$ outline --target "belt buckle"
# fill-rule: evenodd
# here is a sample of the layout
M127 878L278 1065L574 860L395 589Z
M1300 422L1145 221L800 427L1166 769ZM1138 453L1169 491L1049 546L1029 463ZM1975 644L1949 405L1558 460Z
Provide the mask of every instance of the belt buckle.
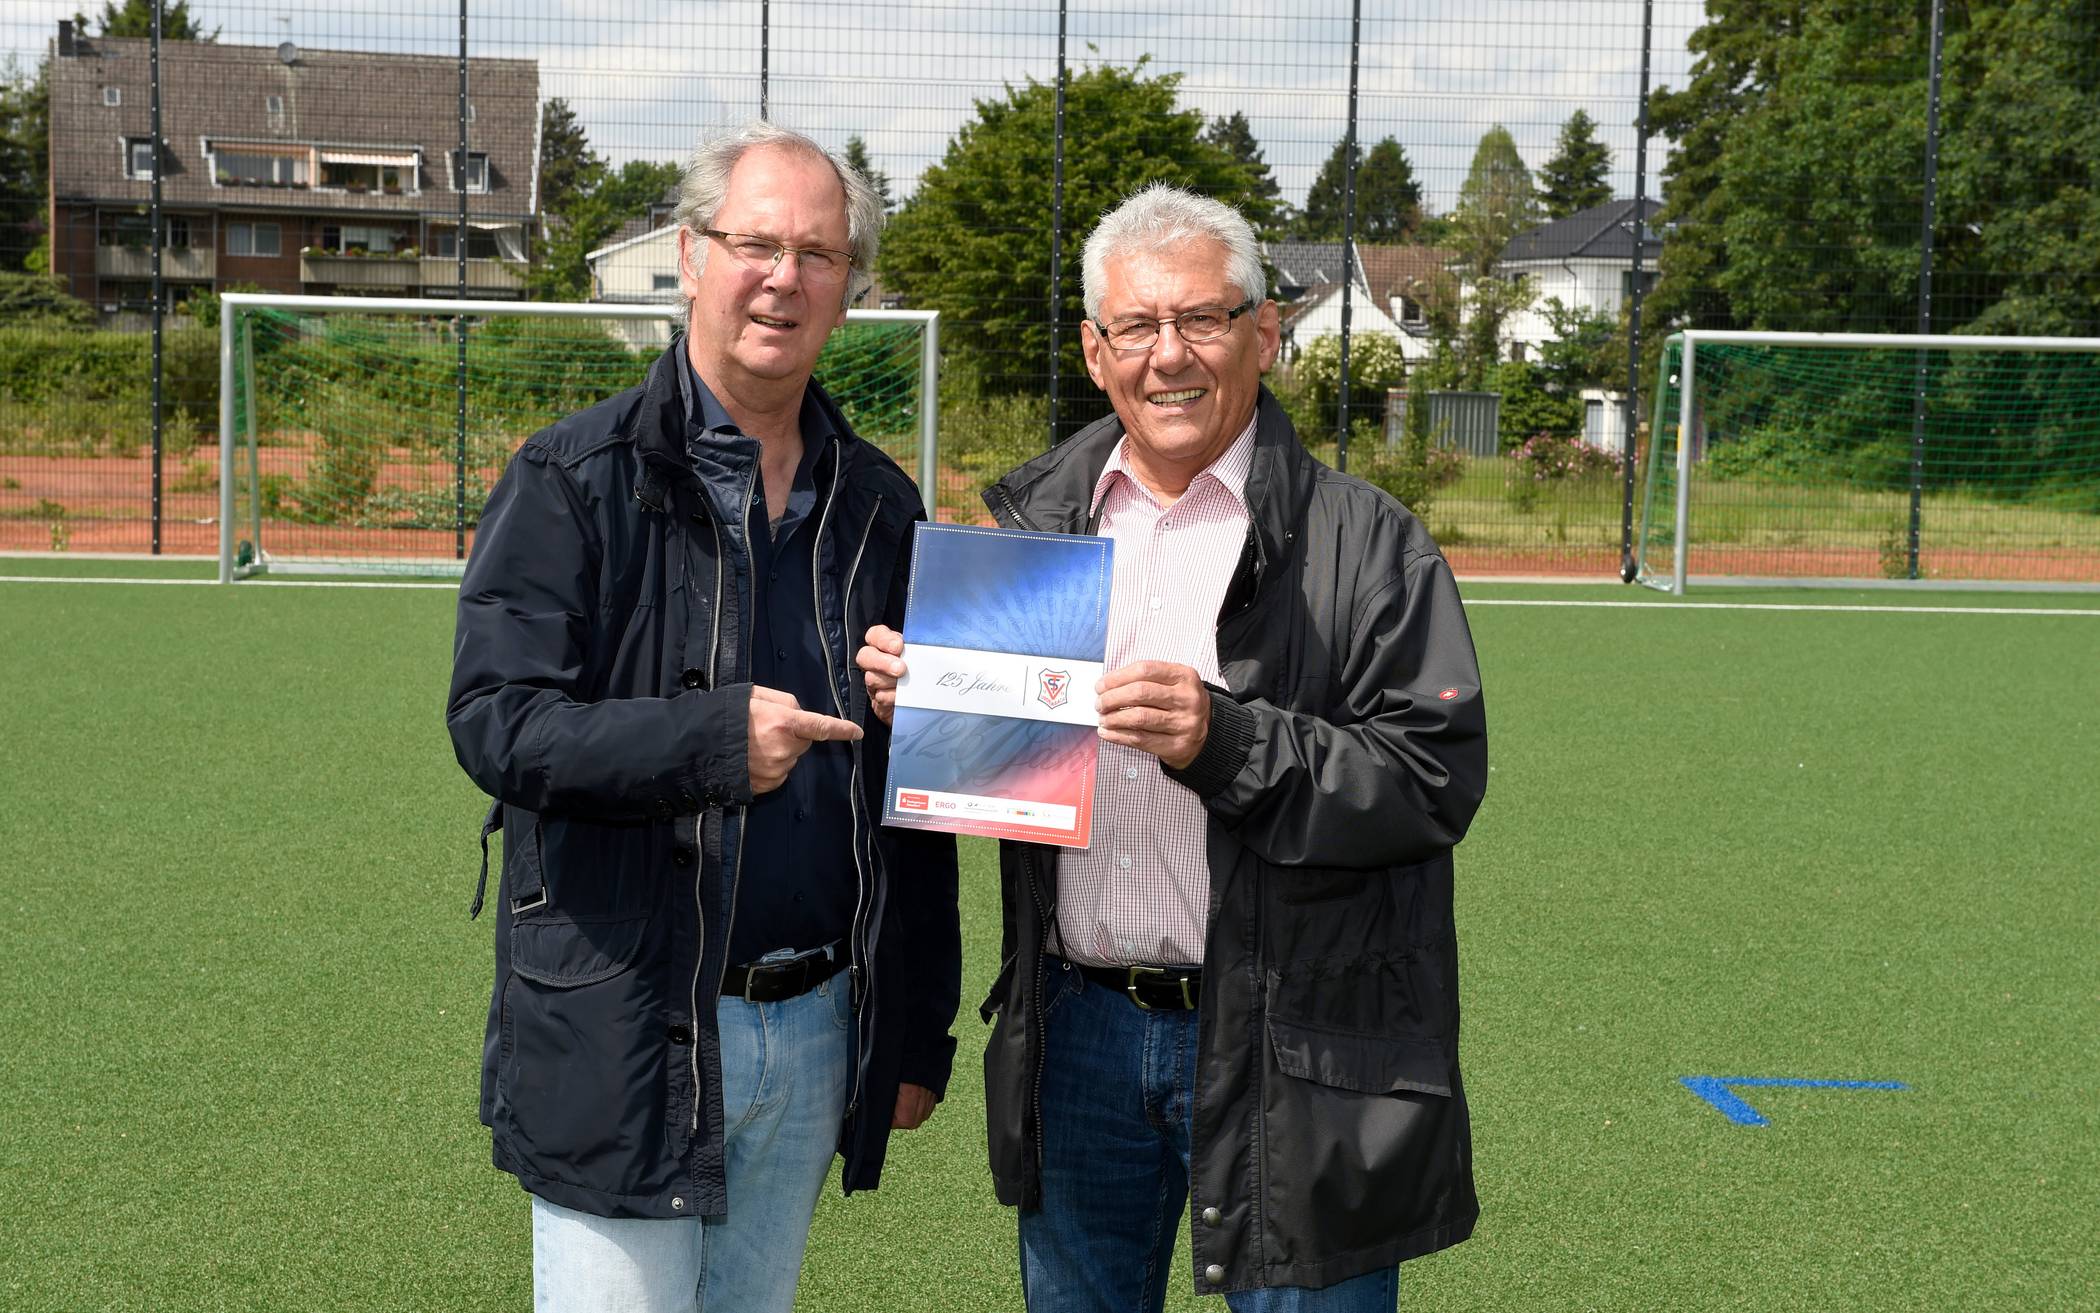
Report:
M1136 1006L1143 1010L1153 1010L1152 1006L1140 997L1137 990L1137 983L1140 972L1148 971L1148 969L1137 965L1128 965L1126 969L1126 979L1125 990L1126 994Z

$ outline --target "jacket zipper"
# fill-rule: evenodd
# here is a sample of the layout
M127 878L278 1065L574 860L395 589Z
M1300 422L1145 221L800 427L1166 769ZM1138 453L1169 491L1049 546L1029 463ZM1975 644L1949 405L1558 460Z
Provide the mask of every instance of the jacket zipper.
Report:
M699 1022L699 989L705 954L706 932L705 892L704 879L705 863L696 853L694 896L698 939L694 972L689 1000L696 1036L689 1059L694 1092L691 1128L695 1134L700 1130L701 1087L698 1034ZM715 537L717 573L709 659L709 689L719 688L717 678L721 624L721 604L724 591L726 560L718 521L711 514L709 522ZM737 858L730 876L730 893L722 958L714 994L719 998L722 981L726 976L729 937L733 926L744 849L742 828L749 808L738 807L739 843ZM747 484L744 490L744 525L749 542L750 520L750 488ZM726 817L722 829L726 837Z
M991 490L997 496L1006 514L1016 527L1037 531L1038 526L1024 514L1010 496L1003 484L994 484Z
M862 1021L869 990L858 987L864 977L871 976L870 964L863 962L863 941L869 881L861 853L866 838L862 790L862 752L859 740L849 745L851 761L849 809L853 818L853 848L857 882L856 901L849 952L857 1031L861 1038L845 1115L851 1117L856 1111L870 1047ZM824 639L821 603L821 573L822 539L838 489L843 458L834 459L832 489L820 518L812 559L812 600L820 640ZM878 494L847 572L841 595L841 619L842 633L846 625L858 569L879 514L883 498ZM838 695L837 674L829 641L821 641L827 665L827 686L838 718L847 719L847 712Z
M1043 1000L1042 960L1049 940L1052 913L1047 906L1036 863L1036 850L1031 847L1021 852L1021 861L1027 876L1029 892L1040 922L1040 943L1035 957L1036 981L1023 983L1030 1000L1030 1023L1035 1035L1036 1049L1031 1066L1031 1098L1032 1136L1039 1188L1043 1158L1043 1120L1041 1091L1045 1059L1043 1050L1047 1042Z
M704 901L704 848L703 819L696 822L693 895L698 935L694 970L689 990L689 1005L695 1037L688 1057L694 1094L691 1128L696 1134L700 1127L699 1012L698 996L706 936L706 915ZM708 520L715 542L716 575L708 667L708 684L711 691L717 687L722 598L725 566L719 524L711 513Z

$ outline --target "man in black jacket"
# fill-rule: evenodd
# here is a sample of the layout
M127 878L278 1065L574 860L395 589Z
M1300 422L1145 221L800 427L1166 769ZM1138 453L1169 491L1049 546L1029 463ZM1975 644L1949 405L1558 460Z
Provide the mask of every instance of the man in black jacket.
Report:
M1278 325L1249 225L1231 208L1166 186L1140 192L1102 220L1084 248L1085 360L1116 413L994 484L985 499L1005 525L1113 537L1115 563L1091 848L1002 844L1006 964L982 1011L995 1026L985 1059L991 1165L1000 1200L1018 1206L1023 1288L1032 1313L1161 1307L1176 1221L1188 1203L1195 1290L1223 1294L1234 1312L1367 1313L1396 1307L1399 1262L1467 1238L1476 1216L1467 1113L1460 1082L1451 852L1481 801L1488 767L1478 668L1451 571L1419 521L1389 495L1314 462L1259 379L1278 353ZM903 667L901 636L878 628L858 654L878 715L888 716Z
M801 136L760 122L702 144L683 179L674 221L687 325L640 386L531 437L490 497L461 590L448 723L460 764L496 800L486 828L505 831L481 1109L497 1162L533 1195L534 1279L540 1309L788 1311L817 1197L835 1151L847 1191L876 1185L890 1129L919 1126L942 1095L951 1065L960 961L953 840L876 827L888 740L849 664L848 636L901 617L918 493L893 463L859 438L810 373L873 264L883 207L864 180Z

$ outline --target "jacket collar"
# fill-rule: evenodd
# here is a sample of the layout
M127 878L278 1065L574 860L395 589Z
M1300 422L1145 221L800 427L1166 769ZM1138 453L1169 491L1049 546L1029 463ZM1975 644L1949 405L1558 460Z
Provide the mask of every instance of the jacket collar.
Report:
M985 491L984 499L1000 522L1065 532L1088 532L1092 529L1089 513L1092 492L1124 428L1119 418L1112 414L1080 431L1047 453L1020 466ZM1303 518L1317 466L1300 442L1289 419L1271 392L1263 385L1258 396L1254 452L1244 492L1256 541L1257 560L1280 560Z
M640 403L634 411L631 435L641 460L633 495L651 510L663 511L665 487L674 482L696 487L701 483L687 450L688 407L681 375L687 369L684 332L674 332L670 344L651 366L643 382ZM828 438L837 440L842 472L859 440L841 410L813 378L805 392L804 414L814 408L820 421L829 426Z

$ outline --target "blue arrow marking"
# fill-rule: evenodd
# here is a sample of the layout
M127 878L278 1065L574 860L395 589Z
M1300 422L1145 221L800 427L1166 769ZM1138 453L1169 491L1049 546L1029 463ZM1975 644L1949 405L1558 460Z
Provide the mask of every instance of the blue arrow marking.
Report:
M1908 1086L1900 1082L1787 1078L1688 1076L1681 1078L1681 1083L1737 1125L1768 1126L1769 1120L1735 1094L1732 1087L1773 1087L1903 1090Z

